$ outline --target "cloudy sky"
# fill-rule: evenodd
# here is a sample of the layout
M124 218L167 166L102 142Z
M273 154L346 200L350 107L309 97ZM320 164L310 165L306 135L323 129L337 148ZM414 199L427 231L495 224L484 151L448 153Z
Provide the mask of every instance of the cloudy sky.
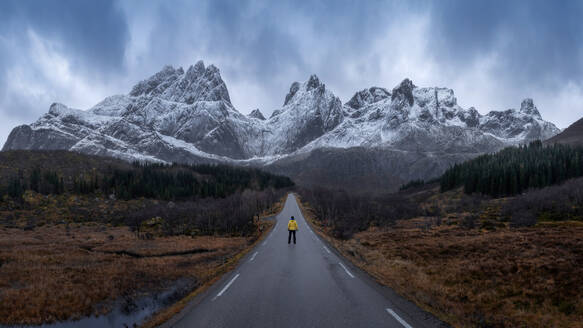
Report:
M0 146L14 126L33 122L47 110L52 102L60 102L74 108L87 109L109 95L129 92L132 85L158 71L166 64L186 67L201 59L218 67L229 89L233 105L244 114L258 107L267 115L281 105L292 81L305 81L311 73L316 75L345 102L357 91L374 85L391 89L407 76L418 86L440 86L453 88L462 107L474 106L481 112L519 107L523 98L532 97L544 117L563 129L583 115L583 1L507 1L293 1L159 1L1 0L0 7Z

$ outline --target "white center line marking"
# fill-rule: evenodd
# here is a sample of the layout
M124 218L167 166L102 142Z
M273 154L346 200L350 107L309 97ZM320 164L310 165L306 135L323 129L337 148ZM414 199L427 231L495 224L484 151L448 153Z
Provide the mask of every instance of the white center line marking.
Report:
M212 300L213 301L217 298L221 296L231 285L239 276L241 274L237 273L229 282Z
M342 266L342 267L348 275L352 278L354 278L354 275L342 264L344 263L339 262L340 266Z
M392 309L388 308L385 310L391 315L400 323L405 327L408 328L412 328L412 326L410 325L393 311Z
M327 253L331 254L329 253L331 253L329 249L325 246L322 247L327 251Z
M255 252L252 256L250 260L249 261L249 262L253 261L258 253L259 252Z

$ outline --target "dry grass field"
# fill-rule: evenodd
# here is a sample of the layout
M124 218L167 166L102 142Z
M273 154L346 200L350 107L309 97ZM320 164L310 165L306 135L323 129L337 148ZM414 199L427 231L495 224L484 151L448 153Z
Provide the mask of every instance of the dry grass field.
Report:
M576 222L543 223L534 227L513 229L500 222L494 225L488 221L488 213L484 213L475 228L462 227L461 220L468 213L450 214L437 225L434 218L419 217L415 219L398 221L396 226L384 228L372 227L356 234L347 240L332 238L329 230L314 219L309 207L304 205L305 215L320 234L347 258L384 284L456 327L583 327L583 224Z
M78 318L108 312L112 302L121 298L134 298L145 292L161 291L177 281L187 279L191 288L186 293L214 278L224 264L250 246L259 235L246 238L242 237L184 236L162 237L151 240L138 239L127 227L113 227L88 223L80 225L48 225L31 230L0 228L0 317L3 324L37 324Z

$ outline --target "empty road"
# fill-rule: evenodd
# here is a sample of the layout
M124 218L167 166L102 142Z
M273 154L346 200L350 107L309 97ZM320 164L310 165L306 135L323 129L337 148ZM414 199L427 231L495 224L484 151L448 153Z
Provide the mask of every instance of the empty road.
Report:
M399 296L389 289L378 284L338 255L312 232L302 215L294 196L289 194L283 211L276 217L276 225L264 241L260 242L240 263L238 267L219 281L196 299L180 314L166 325L174 327L309 327L432 327L445 326L433 317ZM296 245L287 245L287 222L292 214L296 218L299 228Z

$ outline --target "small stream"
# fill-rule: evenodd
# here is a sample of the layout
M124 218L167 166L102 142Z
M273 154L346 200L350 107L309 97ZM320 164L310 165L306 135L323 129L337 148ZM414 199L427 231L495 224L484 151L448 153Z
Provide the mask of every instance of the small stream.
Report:
M66 321L40 325L10 326L0 325L1 328L8 327L37 328L74 328L81 327L85 328L124 327L133 327L140 324L147 318L157 311L175 302L183 297L194 288L194 283L185 280L179 281L170 289L163 292L147 296L134 300L119 301L114 304L112 311L105 315L86 317L79 320L71 321Z

